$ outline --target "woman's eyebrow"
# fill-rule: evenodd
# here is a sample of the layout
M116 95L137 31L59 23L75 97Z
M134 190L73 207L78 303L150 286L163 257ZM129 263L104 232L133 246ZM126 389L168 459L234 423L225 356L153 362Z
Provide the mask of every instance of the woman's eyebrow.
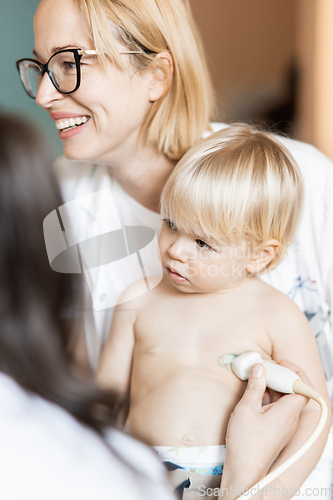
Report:
M73 48L77 45L75 44L67 44L69 45L61 46L57 46L52 48L51 53L53 54L57 52L71 48ZM39 57L38 52L34 49L33 48L33 53L38 60Z

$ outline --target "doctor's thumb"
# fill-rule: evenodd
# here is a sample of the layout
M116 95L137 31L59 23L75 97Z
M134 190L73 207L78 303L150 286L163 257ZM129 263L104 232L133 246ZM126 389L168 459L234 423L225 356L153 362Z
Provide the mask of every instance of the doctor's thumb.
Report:
M257 405L260 406L262 405L262 401L266 387L266 375L264 366L260 364L254 364L251 370L246 389L241 401L244 403Z

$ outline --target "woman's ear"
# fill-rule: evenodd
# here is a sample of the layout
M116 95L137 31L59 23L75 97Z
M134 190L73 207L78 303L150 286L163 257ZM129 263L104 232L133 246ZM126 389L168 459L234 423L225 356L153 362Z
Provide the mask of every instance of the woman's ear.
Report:
M156 101L166 94L170 87L172 81L174 69L174 65L172 55L168 52L161 52L156 55L150 65L149 69L151 76L149 88L149 98L150 102Z
M278 249L280 244L278 240L274 239L269 240L261 243L255 248L252 256L247 266L246 265L246 270L251 274L255 274L261 272L273 259Z

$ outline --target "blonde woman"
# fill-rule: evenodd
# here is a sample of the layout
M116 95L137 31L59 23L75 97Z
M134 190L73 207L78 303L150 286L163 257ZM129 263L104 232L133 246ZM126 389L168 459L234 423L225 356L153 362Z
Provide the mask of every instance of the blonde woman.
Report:
M81 240L90 236L89 228L96 223L95 233L115 227L113 211L105 209L97 195L88 206L80 201L84 195L106 189L112 189L112 199L117 211L117 228L127 226L148 226L158 233L160 229L159 200L161 191L177 160L203 135L209 133L213 110L213 95L200 39L193 21L188 0L63 0L41 0L34 20L36 60L21 60L18 65L25 89L49 114L54 121L63 144L65 157L59 160L57 167L66 201L78 200L78 208L72 218ZM284 138L280 139L292 153L301 169L305 185L305 204L300 227L281 266L265 276L265 280L293 298L302 310L312 315L322 307L327 309L332 303L333 270L332 253L327 250L332 247L333 207L333 165L313 147ZM113 309L120 295L141 271L136 256L127 259L124 251L121 267L118 261L89 269L85 272L89 289L85 314L86 333L90 363L96 367L103 343L108 333ZM159 265L151 248L143 265L145 277L156 273ZM214 131L224 125L212 124ZM139 242L135 250L141 250Z
M303 188L300 172L292 157L274 136L245 125L236 125L212 134L186 153L167 181L161 195L161 213L164 220L159 239L164 276L160 284L150 293L127 302L141 284L137 282L125 292L125 299L116 309L109 337L104 350L98 375L99 382L131 396L128 421L132 433L152 444L162 460L168 463L176 488L183 484L187 499L188 477L192 494L197 484L197 498L209 498L208 489L219 486L227 450L225 446L228 420L244 389L244 385L221 361L225 355L250 351L259 352L263 358L278 362L287 357L297 364L304 363L317 391L330 403L316 343L307 319L291 299L258 278L260 274L278 265L294 235L302 208ZM277 496L273 491L286 489L285 499L294 496L317 463L324 448L330 427L330 417L325 430L310 451L271 485L272 490L263 492L265 496ZM273 465L273 469L290 457L310 435L320 416L320 407L311 400L301 415L298 430Z
M57 168L66 202L74 201L71 219L75 227L75 243L100 234L131 227L147 227L159 233L162 220L158 212L160 193L176 162L203 135L209 133L213 107L212 92L200 41L186 0L41 0L34 21L35 38L34 59L21 60L18 65L25 89L49 114L58 129L66 157L59 160ZM333 269L332 258L333 196L333 181L332 164L313 147L286 139L281 139L300 167L305 186L305 203L301 222L288 254L278 268L265 276L265 280L293 298L302 309L311 315L332 305ZM138 242L133 231L132 249L124 240L121 254L83 268L87 279L87 300L84 315L89 360L92 367L97 366L103 344L109 331L113 310L122 292L142 274L148 279L160 269L156 256L156 243ZM101 193L112 193L105 203ZM214 130L221 128L223 124L212 124ZM99 245L98 254L107 246Z

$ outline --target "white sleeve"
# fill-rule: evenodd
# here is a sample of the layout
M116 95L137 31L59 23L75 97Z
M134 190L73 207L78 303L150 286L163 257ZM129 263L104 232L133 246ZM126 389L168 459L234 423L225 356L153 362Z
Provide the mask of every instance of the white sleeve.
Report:
M333 163L315 148L310 145L282 137L278 139L286 146L293 156L303 174L305 196L302 217L295 238L283 260L276 270L263 275L263 280L290 296L309 317L315 314L322 308L331 309L331 319L333 308ZM330 336L332 338L332 328Z
M26 392L9 377L0 373L0 441L1 445L0 460L0 499L16 500L71 500L75 499L86 500L175 500L167 479L165 471L158 459L148 447L115 430L110 431L110 449L97 433L76 421L70 414L56 405L37 396Z
M323 259L323 275L325 290L327 301L330 306L331 316L331 323L333 318L333 171L331 176L328 180L326 195L326 199L324 200L325 212L325 217L323 223L323 239L322 243L323 253L322 257Z
M294 156L303 174L305 189L305 204L302 219L296 239L299 238L300 244L307 238L309 246L312 246L309 258L313 261L307 263L308 271L317 270L318 292L319 290L321 304L326 303L330 308L332 318L333 311L333 163L315 148L311 146L297 142L295 151ZM289 140L288 143L296 142ZM290 148L292 153L294 148Z
M110 430L105 437L112 447L126 462L128 466L133 468L133 471L141 477L141 485L145 500L175 500L172 490L167 477L166 469L162 464L156 453L151 448L144 444L121 432L114 430Z

